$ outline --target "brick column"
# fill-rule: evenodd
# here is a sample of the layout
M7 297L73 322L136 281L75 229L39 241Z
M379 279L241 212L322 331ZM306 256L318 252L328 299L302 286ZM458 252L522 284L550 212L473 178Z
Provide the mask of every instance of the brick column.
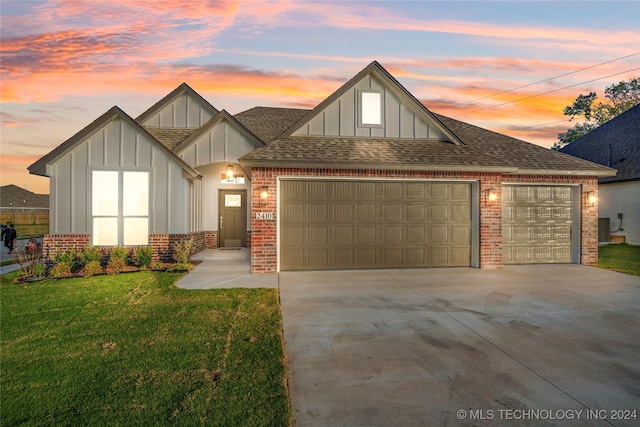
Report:
M480 237L479 260L481 269L494 269L502 267L502 197L501 176L497 174L483 177L480 182L480 198L479 202L480 208ZM494 200L489 200L489 194L496 195Z
M255 167L252 171L251 198L251 241L250 245L251 255L251 273L277 273L277 177L273 171ZM267 187L268 196L265 200L261 196L263 187Z

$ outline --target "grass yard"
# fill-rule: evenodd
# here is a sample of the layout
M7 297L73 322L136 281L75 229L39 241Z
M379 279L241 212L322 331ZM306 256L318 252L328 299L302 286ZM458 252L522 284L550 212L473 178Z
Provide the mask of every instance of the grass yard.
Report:
M19 224L14 226L19 237L23 237L27 238L32 235L39 236L49 233L49 224L33 224L27 225Z
M5 427L18 425L35 426L92 426L217 425L286 426L292 423L288 396L280 310L276 289L240 289L197 291L177 289L173 284L180 275L173 273L141 272L120 275L43 281L24 284L11 283L14 273L2 277L0 286L1 356L1 393L0 424Z
M599 258L597 267L640 276L640 246L625 244L611 244L607 245L599 246Z

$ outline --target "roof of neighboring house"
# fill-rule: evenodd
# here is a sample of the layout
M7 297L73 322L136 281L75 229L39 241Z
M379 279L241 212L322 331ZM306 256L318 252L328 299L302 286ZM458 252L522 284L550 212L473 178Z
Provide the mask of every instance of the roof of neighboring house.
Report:
M640 179L640 104L633 107L559 150L564 153L600 164L612 167L618 171L617 175L600 179L600 183L609 183Z
M312 110L304 109L281 108L271 107L262 107L258 106L237 114L233 116L243 125L255 135L267 143L271 141L277 137Z
M198 178L202 175L194 169L180 158L173 152L155 138L155 137L118 107L114 106L93 122L34 163L27 168L31 174L47 176L47 164L53 163L68 153L108 123L117 118L122 119L135 129L148 137L151 142L161 148L167 155L181 166L184 172L193 178Z
M0 207L5 208L49 208L49 194L37 194L12 184L0 187Z
M570 156L437 114L432 113L462 144L458 145L443 141L381 138L308 136L292 136L274 140L270 144L242 157L241 162L250 166L272 166L338 168L412 170L469 171L487 172L491 171L515 174L572 175L591 176L609 176L616 172L612 169Z

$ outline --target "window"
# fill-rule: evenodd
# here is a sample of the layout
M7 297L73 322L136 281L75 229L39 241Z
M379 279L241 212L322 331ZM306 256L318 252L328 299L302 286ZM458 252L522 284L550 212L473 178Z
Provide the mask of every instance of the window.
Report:
M148 245L149 225L149 173L135 171L92 171L92 245L97 246L113 246L120 245L129 246Z
M360 124L366 126L378 126L382 125L382 94L378 92L364 92L360 92L360 111L361 115L360 120Z

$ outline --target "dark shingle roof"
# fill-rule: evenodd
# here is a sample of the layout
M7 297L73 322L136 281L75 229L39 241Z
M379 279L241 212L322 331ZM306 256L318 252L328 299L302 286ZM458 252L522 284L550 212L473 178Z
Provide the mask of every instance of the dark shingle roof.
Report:
M640 105L637 105L564 147L560 151L564 153L617 169L618 173L615 177L608 177L600 179L600 183L605 183L634 180L640 179Z
M145 129L166 147L172 151L198 129L191 128L165 128L144 126Z
M263 141L267 143L273 140L290 127L294 123L307 114L311 110L301 109L282 108L268 107L255 107L235 115L234 117L244 126Z
M10 207L13 208L49 208L49 195L45 194L37 194L12 184L0 187L0 206L4 208Z
M434 114L464 145L459 145L433 140L390 139L386 138L320 137L296 136L275 140L266 146L244 156L241 161L251 166L305 166L334 168L476 171L491 171L511 173L606 176L613 173L611 169L500 134L443 116Z

